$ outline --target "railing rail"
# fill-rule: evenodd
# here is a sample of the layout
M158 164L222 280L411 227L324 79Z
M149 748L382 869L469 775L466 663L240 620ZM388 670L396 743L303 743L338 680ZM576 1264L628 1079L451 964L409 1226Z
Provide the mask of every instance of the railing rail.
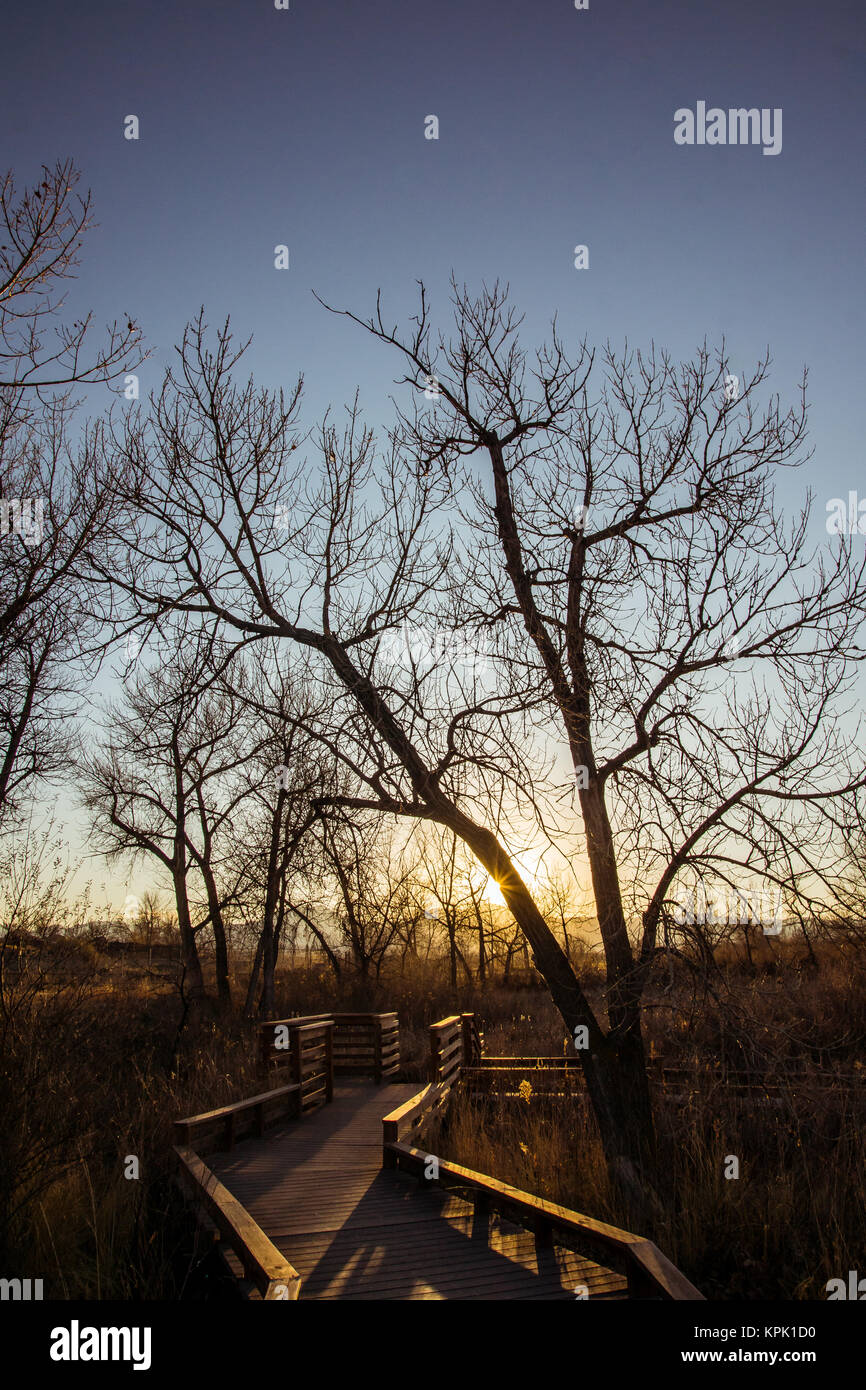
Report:
M475 1015L471 1013L450 1016L431 1025L429 1030L430 1042L429 1077L432 1083L450 1085L458 1079L464 1067L476 1065L481 1061L483 1039L478 1030Z
M219 1108L173 1122L175 1138L180 1145L192 1147L200 1154L220 1150L231 1150L237 1141L253 1136L260 1137L267 1128L291 1118L297 1118L301 1115L302 1092L298 1084L292 1083Z
M557 1243L584 1255L603 1260L607 1267L618 1269L627 1279L629 1297L703 1301L703 1296L651 1241L516 1189L485 1175L438 1157L436 1161L436 1184L486 1210L494 1209L504 1218L534 1231L540 1244ZM423 1181L428 1177L430 1154L390 1136L402 1127L411 1128L425 1113L423 1106L433 1097L423 1093L383 1120L383 1167L404 1171ZM416 1114L413 1106L421 1107Z
M310 1087L311 1093L318 1096L317 1104L331 1099L334 1075L367 1075L380 1082L396 1074L400 1066L399 1029L397 1012L381 1013L336 1013L270 1020L257 1025L259 1061L263 1074L268 1077L288 1075L292 1081L299 1081L297 1049L307 1047L314 1060L323 1064L321 1070L327 1081L327 1095L323 1097L320 1088ZM327 1039L324 1053L318 1047L326 1032Z
M256 1287L265 1300L297 1301L302 1279L292 1265L273 1244L242 1205L220 1182L195 1151L187 1146L175 1146L174 1150L185 1182L242 1264L246 1276Z

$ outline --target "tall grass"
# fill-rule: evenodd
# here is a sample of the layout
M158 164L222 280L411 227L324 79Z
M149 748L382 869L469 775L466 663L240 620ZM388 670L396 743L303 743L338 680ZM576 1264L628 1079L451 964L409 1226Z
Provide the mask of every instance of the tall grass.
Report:
M826 1282L862 1267L866 1240L866 1092L864 1065L866 970L854 952L828 947L820 952L820 969L808 969L797 951L776 952L771 970L752 970L737 952L727 952L712 995L696 999L682 978L650 1000L646 1028L648 1051L658 1062L687 1067L695 1079L688 1085L654 1085L660 1209L644 1230L710 1299L826 1298ZM610 1184L596 1123L584 1096L556 1099L534 1093L528 1071L521 1096L478 1099L457 1091L450 1106L420 1140L429 1151L586 1214L628 1228L629 1214ZM511 1024L501 1019L487 1031L488 1051L503 1055L562 1054L564 1032L548 999L538 997ZM746 1069L769 1086L766 1095L738 1096L718 1066Z
M43 1278L47 1298L156 1299L207 1296L211 1278L190 1233L189 1215L172 1182L172 1121L260 1090L252 1028L236 1014L206 1014L178 1029L184 1010L170 982L123 976L96 958L81 958L74 969L54 959L32 987L16 976L4 981L0 1086L0 1276ZM862 1096L819 1074L863 1067L866 976L855 956L827 948L813 972L794 954L776 953L774 973L751 973L736 954L724 961L712 994L696 999L683 977L659 979L650 994L646 1033L652 1055L673 1063L690 1062L703 1071L701 1084L683 1103L661 1096L656 1107L662 1172L667 1175L663 1210L647 1232L709 1297L823 1297L825 1281L862 1266L866 1223ZM410 963L404 973L387 964L379 982L330 978L317 969L282 969L277 980L277 1014L397 1008L405 1080L426 1079L429 1023L461 1009L478 1013L489 1053L562 1056L566 1043L561 1020L545 991L461 983L455 993L437 963ZM535 1094L528 1100L454 1101L444 1126L424 1137L430 1150L617 1225L628 1224L607 1176L594 1119L583 1101L545 1100ZM781 1105L752 1108L722 1088L712 1067L717 1060L756 1067L782 1084ZM739 1157L740 1178L724 1178L726 1156ZM587 986L598 1008L603 1002L601 982L590 974ZM139 1178L126 1178L130 1155L138 1159Z
M661 1158L663 1209L643 1230L696 1284L708 1298L823 1298L827 1281L862 1266L866 1237L866 1182L862 1101L855 1107L839 1089L812 1093L806 1086L784 1097L780 1108L754 1107L707 1087L683 1105L659 1099L656 1110ZM531 1094L524 1085L524 1097L473 1100L458 1091L445 1117L432 1125L418 1143L434 1153L595 1218L634 1229L610 1185L596 1125L584 1098L556 1099ZM739 1177L726 1178L731 1156L739 1160Z

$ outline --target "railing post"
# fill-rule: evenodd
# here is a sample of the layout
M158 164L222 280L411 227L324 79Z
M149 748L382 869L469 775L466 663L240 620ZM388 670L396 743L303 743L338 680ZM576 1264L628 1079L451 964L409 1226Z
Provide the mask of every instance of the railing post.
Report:
M626 1268L627 1288L627 1296L629 1300L640 1300L658 1298L659 1294L647 1277L645 1273L638 1263L629 1257Z
M475 1065L473 1035L474 1013L461 1013L461 1020L463 1068Z
M374 1078L377 1084L380 1084L382 1080L382 1020L381 1015L374 1015Z
M330 1103L333 1099L334 1066L333 1055L333 1039L334 1023L332 1019L326 1026L326 1056L325 1060L326 1070L326 1103Z
M543 1215L536 1216L534 1223L534 1232L537 1245L542 1248L550 1248L553 1244L553 1231L550 1221L545 1219Z
M439 1047L439 1035L431 1024L430 1035L430 1082L437 1083L440 1079L439 1072L440 1068Z
M290 1040L291 1048L290 1052L292 1080L299 1086L300 1094L300 1110L303 1114L304 1098L303 1091L302 1058L300 1029L293 1027L290 1031Z

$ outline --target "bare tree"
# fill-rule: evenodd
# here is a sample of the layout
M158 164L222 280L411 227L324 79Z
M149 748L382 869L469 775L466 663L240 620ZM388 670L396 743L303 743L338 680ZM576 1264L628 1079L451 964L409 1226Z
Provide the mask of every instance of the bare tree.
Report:
M486 875L471 858L462 851L462 845L452 833L433 827L417 841L418 868L416 889L428 907L432 904L436 920L444 931L449 964L450 983L455 989L458 981L458 965L462 968L466 980L473 980L472 969L464 951L473 939L477 954L479 979L484 980L486 972L486 939L493 935L485 919L482 896Z
M595 931L597 934L597 923L592 913L587 911L583 900L584 896L579 890L574 878L561 872L547 874L537 893L538 900L546 919L554 931L561 933L565 952L570 964L576 967L588 945L586 938Z
M168 943L176 918L164 909L160 893L153 889L147 889L143 893L137 910L131 924L131 938L148 949L148 964L151 964L151 953L154 945Z
M677 882L694 869L734 886L746 873L789 886L804 866L818 892L828 886L819 851L836 829L836 807L863 784L862 752L833 720L860 652L857 639L864 608L864 569L843 539L832 554L811 552L807 539L809 505L787 526L773 503L773 473L802 462L806 423L805 379L798 406L783 412L776 397L759 406L769 358L740 387L723 353L700 348L695 361L676 368L665 353L603 353L601 383L593 384L594 357L582 347L572 363L556 330L530 368L518 342L519 321L498 286L474 299L454 285L456 335L432 342L424 293L413 333L403 340L378 315L364 327L401 353L417 396L435 379L440 407L401 414L397 435L403 454L423 474L434 467L456 476L462 456L480 456L487 465L486 485L466 470L461 513L472 538L464 567L452 571L479 630L504 627L522 684L531 670L539 698L532 707L546 724L555 719L573 765L607 973L607 1034L592 1036L584 1064L599 1110L611 1112L601 1131L634 1132L625 1156L639 1156L652 1132L639 1006L663 933L673 947L669 910ZM642 932L636 953L628 933L628 907L641 910ZM502 891L523 926L509 886ZM623 870L633 886L627 897L621 884Z
M337 913L338 928L362 981L369 982L371 969L378 983L386 956L405 928L406 917L414 915L411 886L412 867L404 861L400 848L384 835L380 819L369 816L333 816L322 818L315 834L320 842L326 865L336 883L338 900L342 910Z
M83 235L91 223L90 200L73 194L79 176L70 162L59 162L36 186L17 197L11 172L0 178L0 671L0 812L16 809L36 778L51 778L71 766L66 727L73 711L73 699L88 675L87 652L93 657L99 621L91 561L95 553L108 570L107 521L117 500L110 468L96 462L94 443L98 426L73 447L69 441L77 388L106 385L141 362L141 334L132 320L110 326L103 342L91 346L91 317L69 324L63 319L60 285L72 272Z
M92 347L88 335L92 326L92 314L71 324L62 321L63 298L59 291L62 282L73 275L84 234L93 223L90 193L83 197L74 192L81 176L71 160L57 161L53 169L43 165L41 179L18 195L11 170L0 176L0 395L7 416L19 421L37 408L34 400L53 400L55 391L107 382L126 370L141 351L141 332L129 316L109 326L107 339Z
M323 788L325 775L320 748L306 730L315 716L301 670L286 669L274 644L262 642L254 652L237 661L225 678L234 699L242 704L247 716L247 729L255 732L238 767L246 789L246 813L234 838L233 860L237 867L237 895L248 917L260 916L261 926L247 988L246 1013L252 1015L261 978L258 1011L267 1016L275 1006L275 973L284 927L295 932L301 923L317 940L338 976L341 963L310 908L310 879L318 876L312 867L308 832L319 816L312 804Z
M103 852L113 857L139 853L152 857L170 876L174 892L183 961L191 1000L204 997L204 984L197 942L198 934L209 925L214 937L218 997L224 1005L231 1000L224 912L235 893L223 885L220 846L247 791L243 786L231 785L231 776L248 752L239 724L243 706L206 674L219 665L210 646L202 642L183 655L180 639L169 662L164 651L158 667L139 668L124 696L109 712L105 750L86 759L83 767L84 801L93 818L93 835ZM194 881L199 880L206 909L195 923Z
M367 327L402 353L419 394L435 379L439 398L400 416L381 462L355 407L341 435L326 421L319 435L320 473L291 466L296 404L230 384L237 358L225 329L211 352L200 319L183 340L180 375L170 373L148 419L131 419L114 444L135 474L136 519L129 541L130 564L115 580L133 611L152 618L178 610L242 643L283 637L305 651L329 712L314 730L356 788L319 799L322 814L372 812L435 822L460 838L498 884L571 1034L582 1038L581 1059L611 1169L640 1201L653 1167L653 1124L641 1031L641 999L659 951L674 944L668 911L678 879L699 863L729 877L741 870L788 876L797 856L820 878L811 837L832 830L825 811L862 781L862 762L827 716L844 689L863 607L863 576L843 544L829 557L808 554L805 515L787 530L772 509L772 470L795 462L804 436L804 407L783 414L775 400L756 413L765 363L733 402L724 396L725 354L674 368L665 356L606 358L597 394L588 353L571 364L556 332L528 371L504 296L496 288L476 301L456 292L456 340L432 348L424 298L414 332L405 343L377 317ZM557 737L571 756L606 967L606 1018L599 1017L508 849L517 802L547 836L562 827L562 790L552 772ZM382 637L408 622L493 637L494 680L460 671L455 661L381 658ZM630 938L626 874L643 919L637 949ZM279 536L274 514L292 517Z

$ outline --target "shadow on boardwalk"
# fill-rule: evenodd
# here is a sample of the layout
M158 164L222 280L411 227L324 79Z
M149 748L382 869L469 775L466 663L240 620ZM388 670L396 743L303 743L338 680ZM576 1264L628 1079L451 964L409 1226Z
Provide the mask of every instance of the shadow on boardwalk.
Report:
M436 1189L435 1181L422 1182L382 1167L382 1117L417 1092L417 1084L378 1085L359 1080L336 1085L332 1104L212 1159L213 1170L302 1276L301 1299L433 1300L452 1299L574 1299L576 1286L585 1285L591 1298L626 1298L626 1278L559 1247L538 1245L533 1233L500 1221L456 1197ZM229 1262L239 1276L240 1264L229 1254Z

